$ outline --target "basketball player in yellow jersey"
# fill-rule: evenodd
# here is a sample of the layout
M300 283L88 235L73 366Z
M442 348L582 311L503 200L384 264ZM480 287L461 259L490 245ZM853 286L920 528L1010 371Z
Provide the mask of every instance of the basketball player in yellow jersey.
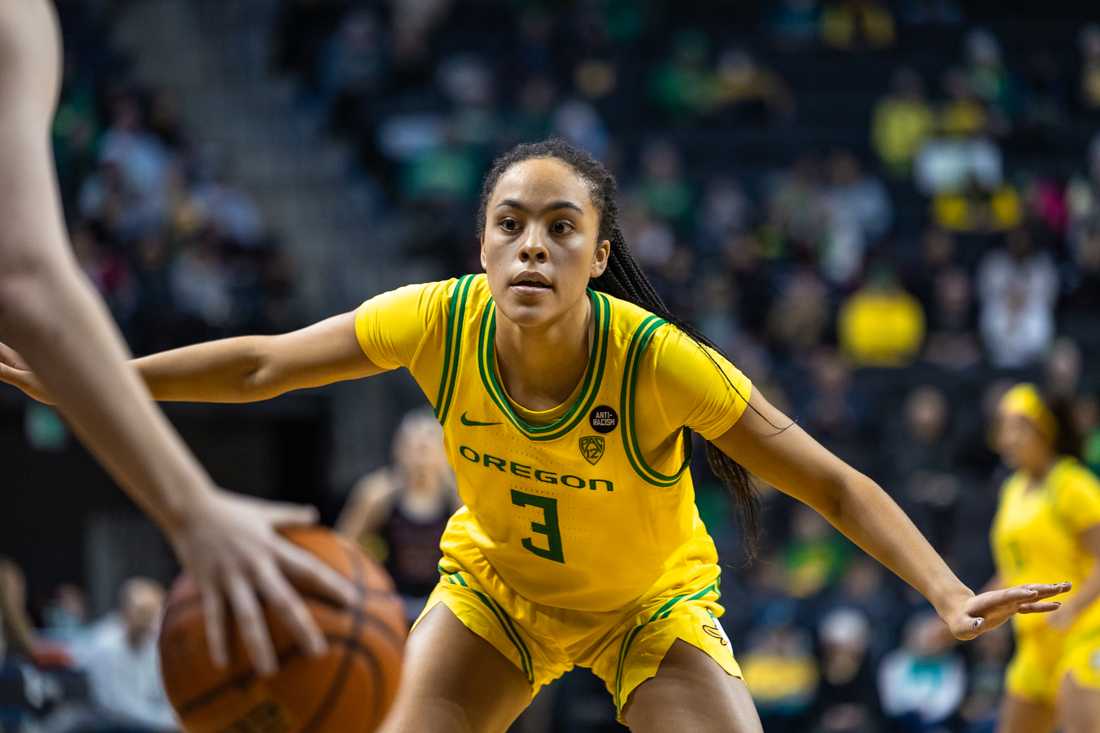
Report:
M224 601L232 608L252 658L262 673L274 672L276 660L256 595L272 603L309 653L324 651L324 639L286 576L314 586L335 600L355 597L348 583L328 567L275 533L272 525L308 523L316 518L313 509L270 504L232 495L217 488L151 400L126 362L125 346L105 307L79 268L68 247L50 147L50 128L60 85L61 48L53 4L47 0L0 0L0 339L17 348L35 370L82 441L132 498L160 525L203 595L211 653L223 665L226 657Z
M707 439L710 464L732 489L751 527L756 508L746 469L812 507L927 597L956 637L968 640L1019 613L1055 610L1045 598L1067 590L1065 584L1020 586L976 595L960 582L883 490L835 457L770 405L738 370L687 326L677 326L635 263L618 229L614 181L597 161L562 141L518 146L496 161L485 182L479 225L483 274L404 288L377 296L357 309L286 336L233 338L137 359L138 370L157 399L239 402L408 367L434 406L465 507L453 515L442 542L441 580L409 638L402 685L385 732L504 731L543 684L575 665L590 666L604 681L622 719L635 731L760 731L760 723L719 621L717 553L696 511L688 466L690 430ZM0 377L41 399L47 398L32 374L9 363Z
M999 729L1000 733L1049 733L1060 723L1063 733L1092 733L1100 726L1100 551L1100 481L1074 457L1081 444L1065 406L1047 403L1032 384L1020 384L1005 393L999 408L998 447L1006 463L1017 470L1005 481L991 535L998 576L989 585L1026 583L1055 574L1074 583L1075 589L1057 612L1044 616L1021 616L1014 619L1017 652L1007 672L1005 697Z

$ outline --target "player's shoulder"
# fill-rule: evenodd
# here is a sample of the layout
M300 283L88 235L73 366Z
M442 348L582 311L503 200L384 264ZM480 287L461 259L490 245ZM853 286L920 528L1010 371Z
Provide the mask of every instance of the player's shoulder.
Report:
M1085 465L1073 457L1066 457L1060 461L1058 483L1064 485L1070 485L1091 491L1100 491L1100 478Z

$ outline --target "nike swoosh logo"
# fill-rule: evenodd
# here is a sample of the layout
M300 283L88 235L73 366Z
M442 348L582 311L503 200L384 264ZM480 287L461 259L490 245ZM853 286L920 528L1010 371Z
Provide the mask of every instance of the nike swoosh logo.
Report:
M469 419L465 411L461 416L460 420L463 425L470 426L487 426L500 425L500 422L483 422Z

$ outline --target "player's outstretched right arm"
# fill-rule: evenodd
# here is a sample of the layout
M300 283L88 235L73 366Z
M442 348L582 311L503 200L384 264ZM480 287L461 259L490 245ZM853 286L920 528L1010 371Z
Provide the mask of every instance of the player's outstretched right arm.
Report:
M131 361L155 400L218 403L242 403L266 400L296 389L319 387L336 382L366 377L383 371L365 356L356 338L353 313L344 313L296 331L280 335L235 337L187 346L136 359ZM0 381L14 385L38 401L51 402L53 397L17 352L0 343Z

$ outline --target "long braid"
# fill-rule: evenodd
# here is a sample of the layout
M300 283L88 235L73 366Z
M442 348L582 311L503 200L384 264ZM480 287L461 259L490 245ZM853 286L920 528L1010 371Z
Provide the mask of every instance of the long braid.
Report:
M484 233L487 204L501 175L513 165L528 159L555 158L569 165L589 184L593 201L600 210L600 239L607 239L611 245L607 267L602 275L589 283L592 288L640 306L677 327L699 344L721 354L721 349L696 328L671 313L632 255L619 226L615 179L601 164L587 153L558 138L554 138L537 143L518 145L494 161L482 188L478 222L478 236ZM710 441L706 441L707 460L711 470L727 488L739 509L743 530L746 555L751 559L755 554L760 525L760 503L755 487L746 469L713 445ZM702 352L713 362L733 390L737 389L707 348ZM685 441L691 441L691 431L685 427Z

